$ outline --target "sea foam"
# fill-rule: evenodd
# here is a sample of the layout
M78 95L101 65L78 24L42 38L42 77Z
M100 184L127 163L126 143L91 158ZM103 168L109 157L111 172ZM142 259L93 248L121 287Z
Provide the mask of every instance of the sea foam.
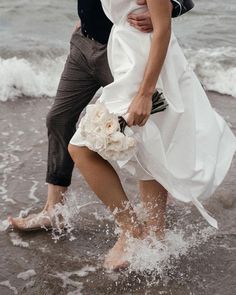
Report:
M44 96L51 97L55 96L61 73L66 59L66 55L58 57L36 57L31 60L15 57L7 59L0 58L0 101L5 101L24 96L35 97L40 97ZM233 62L236 57L236 49L232 47L218 47L220 48L184 49L185 54L195 72L196 72L206 90L216 91L222 94L230 95L236 97L236 86L235 82L236 78L236 64Z
M36 276L36 273L34 269L30 269L24 272L19 273L17 276L17 278L24 280L27 280L34 276Z
M192 49L185 49L185 54L190 64L198 76L200 80L204 86L206 90L215 91L222 94L230 95L236 98L236 62L235 64L236 56L236 49L231 47L221 47L217 48L203 48L198 50Z
M22 58L12 57L14 58L4 59L0 58L0 101L5 101L19 97L23 96L38 97L44 96L51 97L55 95L61 72L66 58L65 56L61 56L53 59L43 58L39 61L30 61L26 59Z

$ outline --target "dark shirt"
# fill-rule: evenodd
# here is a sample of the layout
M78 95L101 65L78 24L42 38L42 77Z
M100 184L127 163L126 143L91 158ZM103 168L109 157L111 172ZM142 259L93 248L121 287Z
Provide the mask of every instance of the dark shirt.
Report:
M101 2L100 0L78 0L78 14L80 18L81 22L81 28L84 35L94 39L99 42L103 44L107 43L112 26L112 22L108 19L103 11L102 7Z

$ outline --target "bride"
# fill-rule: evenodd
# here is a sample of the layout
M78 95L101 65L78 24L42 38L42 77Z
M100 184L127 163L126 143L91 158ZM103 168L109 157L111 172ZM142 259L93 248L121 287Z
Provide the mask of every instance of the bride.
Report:
M202 87L185 58L171 29L171 21L172 5L169 0L147 0L143 9L149 9L153 25L153 32L147 34L140 32L128 24L127 15L140 9L135 0L102 0L103 9L114 24L110 37L108 47L108 60L115 81L104 88L99 101L105 105L109 112L119 115L128 114L127 122L138 139L136 155L129 161L119 166L129 170L139 182L141 200L148 216L145 224L141 224L133 209L123 188L116 172L109 162L104 159L97 153L89 149L88 144L82 137L80 131L80 126L71 140L69 147L70 155L92 189L104 203L113 213L116 221L120 228L120 234L118 240L106 257L104 267L111 269L117 269L128 266L128 262L125 256L129 236L142 239L151 232L155 234L157 238L163 239L165 234L166 206L168 193L173 197L184 202L192 202L203 216L212 226L217 227L217 221L207 213L199 201L210 197L223 180L230 166L236 147L236 138L224 120L212 107ZM152 96L156 89L161 89L168 103L168 108L163 112L150 115L152 106Z

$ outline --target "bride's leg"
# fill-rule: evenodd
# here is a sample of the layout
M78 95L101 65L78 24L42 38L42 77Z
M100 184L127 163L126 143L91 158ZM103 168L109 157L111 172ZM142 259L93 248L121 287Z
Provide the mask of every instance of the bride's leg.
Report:
M146 225L146 231L150 231L155 232L158 238L163 239L165 234L166 218L166 211L167 195L168 193L164 187L155 180L147 180L145 181L139 181L140 193L142 202L148 214L148 219Z
M125 258L125 249L128 237L128 235L138 238L142 238L142 229L122 187L119 177L111 165L96 153L85 147L80 147L72 145L69 145L69 152L76 165L92 189L107 207L112 211L117 222L121 229L121 234L116 244L110 251L106 258L105 267L112 269L116 269L127 266L127 262Z

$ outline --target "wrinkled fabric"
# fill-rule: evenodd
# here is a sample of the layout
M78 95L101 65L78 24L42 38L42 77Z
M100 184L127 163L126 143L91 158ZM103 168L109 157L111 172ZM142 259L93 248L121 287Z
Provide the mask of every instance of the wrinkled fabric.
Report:
M192 202L203 216L212 226L217 227L217 221L210 216L199 201L210 197L223 180L230 166L236 147L236 138L225 121L212 107L199 81L189 65L172 31L168 51L156 87L162 91L169 104L168 108L163 112L151 115L144 127L131 127L138 142L138 151L135 157L127 162L118 162L121 168L125 168L138 178L143 180L154 179L160 183L175 198L184 202ZM138 8L135 0L102 0L105 13L114 23L108 44L108 61L114 78L114 82L105 87L99 100L105 104L109 111L118 115L125 115L132 100L137 93L143 77L152 39L152 33L143 33L130 26L126 19L128 13ZM87 145L79 139L79 129L72 140L72 144Z

